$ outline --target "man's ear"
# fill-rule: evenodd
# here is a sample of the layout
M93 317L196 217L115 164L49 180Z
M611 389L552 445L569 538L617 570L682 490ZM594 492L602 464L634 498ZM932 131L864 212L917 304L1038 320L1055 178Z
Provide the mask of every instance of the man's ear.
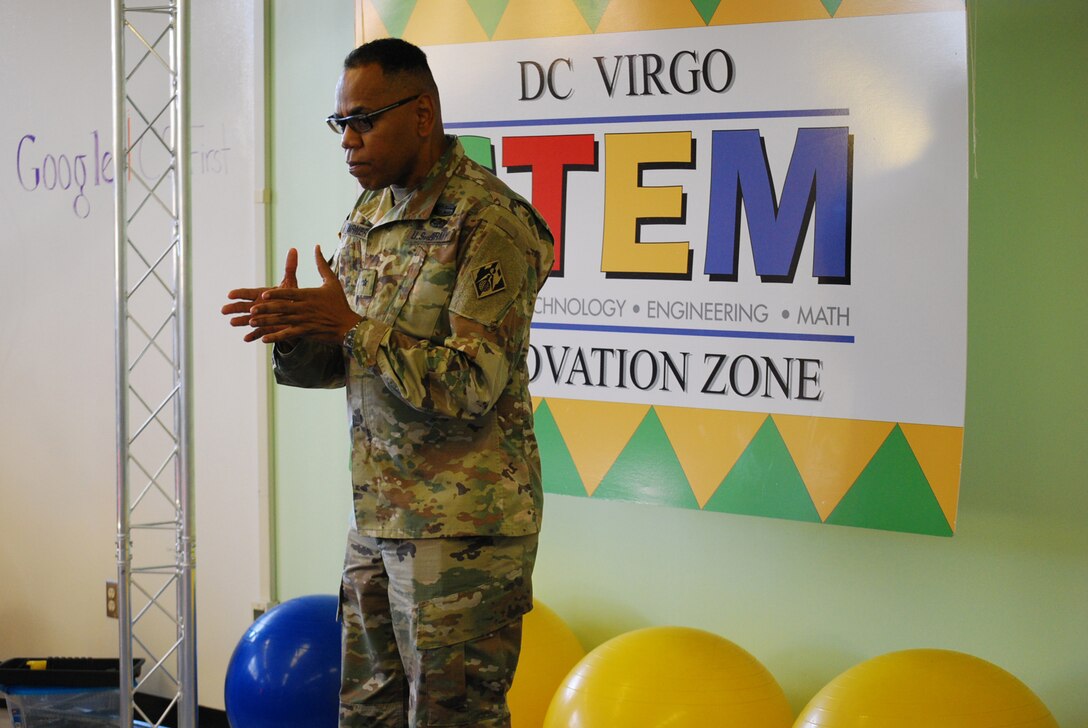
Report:
M426 138L430 136L437 121L437 110L434 96L428 92L424 92L417 101L416 109L417 125L417 132L421 138Z

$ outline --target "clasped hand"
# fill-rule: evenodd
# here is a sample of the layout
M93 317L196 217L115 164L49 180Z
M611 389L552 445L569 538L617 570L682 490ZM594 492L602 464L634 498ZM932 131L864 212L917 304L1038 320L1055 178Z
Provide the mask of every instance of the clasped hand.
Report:
M297 250L293 248L287 254L284 277L278 287L270 287L234 289L227 294L228 299L237 302L224 305L221 310L222 314L231 316L230 325L236 327L251 327L244 337L246 343L260 339L264 343L288 342L295 339L304 338L319 342L339 344L349 330L363 319L350 308L338 278L322 255L320 246L315 246L315 263L322 280L321 286L314 288L299 288L296 277L298 260Z

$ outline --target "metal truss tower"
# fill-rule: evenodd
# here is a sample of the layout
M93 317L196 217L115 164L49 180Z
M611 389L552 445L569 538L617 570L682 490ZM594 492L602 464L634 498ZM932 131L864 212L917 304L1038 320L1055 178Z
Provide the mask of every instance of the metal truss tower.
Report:
M132 726L134 717L159 727L169 710L176 707L179 728L191 728L197 721L194 492L192 488L190 267L190 121L188 91L189 10L187 0L113 0L113 72L116 235L117 543L121 726ZM134 703L135 692L140 689L170 701L161 715L149 715ZM137 679L133 665L134 658L142 658L145 664Z

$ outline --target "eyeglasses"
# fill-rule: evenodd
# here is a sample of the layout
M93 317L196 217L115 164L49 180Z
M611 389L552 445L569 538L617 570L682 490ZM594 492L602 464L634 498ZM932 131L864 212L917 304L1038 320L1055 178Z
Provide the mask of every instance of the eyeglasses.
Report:
M419 98L423 94L416 94L370 112L340 117L334 114L327 117L325 121L331 130L341 136L349 127L358 134L366 133L373 128L375 118L382 114Z

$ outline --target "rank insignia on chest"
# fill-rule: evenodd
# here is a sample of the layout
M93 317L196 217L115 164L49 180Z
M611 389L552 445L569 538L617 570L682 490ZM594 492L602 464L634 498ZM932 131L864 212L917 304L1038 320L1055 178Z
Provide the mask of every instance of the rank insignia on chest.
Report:
M483 298L502 291L506 288L506 284L505 279L498 261L493 261L482 266L476 269L474 273L474 280L477 298Z
M368 269L360 272L359 276L356 282L356 296L360 298L371 298L374 294L376 283L376 271L372 269Z

